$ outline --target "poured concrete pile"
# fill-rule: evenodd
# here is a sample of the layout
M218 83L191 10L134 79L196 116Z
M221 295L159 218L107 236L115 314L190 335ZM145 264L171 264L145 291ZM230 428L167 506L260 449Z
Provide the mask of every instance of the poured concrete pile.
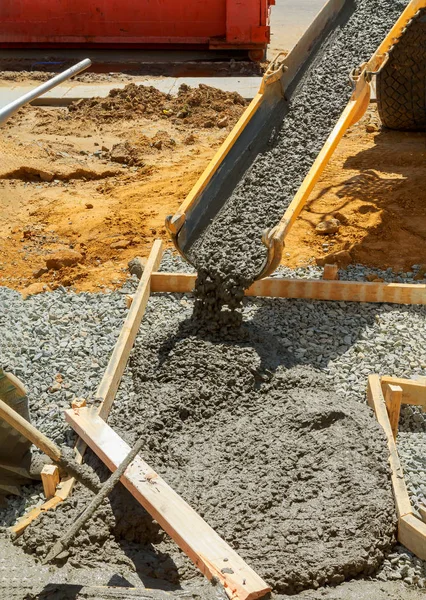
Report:
M383 433L368 408L352 401L344 402L330 391L323 375L309 367L293 367L287 351L272 337L253 325L244 326L231 341L194 337L192 322L184 322L178 330L172 322L169 328L151 326L134 356L132 365L137 395L132 401L114 405L110 423L131 443L141 436L146 440L144 457L207 521L278 593L291 593L329 583L335 584L360 573L373 574L394 542L395 516ZM184 580L189 573L180 572Z
M272 134L267 150L259 154L221 210L190 249L189 254L199 273L198 294L200 301L196 311L199 316L207 315L213 323L219 322L224 329L239 322L239 316L233 312L242 297L241 288L247 288L259 271L267 252L260 239L265 228L275 226L283 215L345 107L351 94L349 73L373 54L407 5L408 0L357 0L350 2L342 20L324 42L292 96L288 113ZM220 313L224 305L231 309Z

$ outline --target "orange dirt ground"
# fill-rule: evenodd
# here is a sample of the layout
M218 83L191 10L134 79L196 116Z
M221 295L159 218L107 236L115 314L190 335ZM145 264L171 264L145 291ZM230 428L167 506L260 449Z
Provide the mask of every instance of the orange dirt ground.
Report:
M0 283L28 294L65 285L80 291L96 291L119 286L127 275L127 262L135 256L146 257L155 238L161 237L171 247L164 225L165 216L174 212L194 184L244 108L238 97L206 88L191 108L191 91L185 90L181 102L156 95L152 107L160 102L160 110L131 111L132 95L123 98L122 111L117 102L93 105L93 115L88 103L69 109L26 107L3 127L0 144ZM373 267L409 270L412 264L426 264L426 206L424 192L425 135L380 131L375 109L371 108L365 118L348 132L287 239L283 263L292 266L306 265L340 250L349 251L351 260ZM57 270L46 270L46 261L70 251L79 263ZM320 235L314 230L319 221L335 216L341 222L339 231L331 235Z

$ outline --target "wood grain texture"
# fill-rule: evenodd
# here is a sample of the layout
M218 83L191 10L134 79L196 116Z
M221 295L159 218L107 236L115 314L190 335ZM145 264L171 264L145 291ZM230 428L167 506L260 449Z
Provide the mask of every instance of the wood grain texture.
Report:
M47 500L51 498L55 495L56 491L56 487L58 484L60 479L59 474L59 468L55 465L45 465L41 472L41 476L44 494Z
M387 376L383 376L381 379L382 390L386 385L390 384L399 386L402 390L402 403L425 407L426 407L426 378L421 378L418 380L412 380Z
M418 557L423 560L426 560L426 524L422 521L413 515L408 514L400 519L398 531L398 541L401 543Z
M319 280L311 280L276 278L266 278L256 282L246 290L246 296L253 296L309 299L356 302L415 304L426 304L426 285L420 284L408 284ZM161 273L152 273L151 292L166 292L191 293L194 289L196 274Z
M389 461L392 473L392 483L398 519L413 512L405 483L404 477L387 411L384 397L382 391L380 379L379 375L371 375L368 377L367 396L368 404L372 407L375 412L377 420L382 427L386 435L389 454Z
M401 387L393 384L386 384L384 388L385 403L388 412L389 420L395 441L397 436L399 422L402 397L403 392Z

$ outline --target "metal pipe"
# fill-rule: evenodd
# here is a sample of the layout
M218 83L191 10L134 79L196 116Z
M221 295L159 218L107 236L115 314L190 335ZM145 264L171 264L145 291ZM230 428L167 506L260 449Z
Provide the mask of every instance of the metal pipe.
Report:
M63 82L85 70L92 65L91 59L84 59L84 60L40 85L31 91L0 109L0 125L4 123L8 118L26 104L34 100Z

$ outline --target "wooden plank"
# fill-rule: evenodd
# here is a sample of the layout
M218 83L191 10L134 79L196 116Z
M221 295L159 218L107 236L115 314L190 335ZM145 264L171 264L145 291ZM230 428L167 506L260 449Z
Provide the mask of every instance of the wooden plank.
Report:
M101 403L98 409L98 413L105 421L108 416L117 391L145 311L151 290L151 278L153 273L160 265L163 253L163 245L161 240L155 240L149 256L145 264L143 274L138 285L136 292L133 296L133 300L103 377L96 391L96 398L101 398ZM74 451L76 461L81 464L87 446L83 440L78 439ZM71 477L62 489L61 493L64 499L71 493L75 480Z
M337 280L339 279L338 274L339 267L335 264L327 264L324 266L323 275L323 279L326 280Z
M60 478L59 475L59 468L55 465L45 465L41 472L41 476L45 498L48 499L52 498L56 492L56 487L59 483Z
M10 528L11 533L16 536L21 535L28 525L30 525L32 521L36 519L41 513L54 508L63 500L55 495L54 497L49 500L39 507L35 508L30 511L19 520L14 526Z
M426 378L421 378L418 380L412 380L387 376L383 376L381 379L382 388L389 384L396 385L402 388L402 403L426 407Z
M131 306L128 313L104 375L96 393L96 397L102 399L102 403L99 409L99 413L104 420L108 415L128 360L132 348L143 317L150 294L151 277L153 272L158 268L161 262L162 254L162 240L156 240L153 245L151 252L145 265L143 274L140 281Z
M426 523L426 506L424 505L420 505L419 507L419 511L422 521Z
M400 519L398 527L398 541L419 558L426 561L426 524L422 521L413 515L408 514Z
M396 440L398 429L402 397L403 392L401 387L393 384L386 384L384 390L385 402L388 413L390 423L394 438Z
M123 484L187 555L208 579L215 577L223 584L230 598L245 600L255 599L264 595L271 589L214 530L145 462L138 456L127 469L121 479ZM83 408L77 412L72 410L66 410L66 419L80 436L109 468L113 472L129 453L130 447L96 413L93 409Z
M368 376L367 397L368 403L375 412L377 420L382 427L386 435L389 453L389 461L392 473L392 482L397 514L399 519L404 516L413 513L405 482L403 473L389 419L381 386L380 378L377 374Z
M98 410L103 419L107 419L131 350L141 323L150 294L151 280L152 273L158 268L161 262L163 251L163 245L161 240L156 240L145 264L144 271L135 294L133 302L127 315L118 339L105 372L96 393L96 397L103 399ZM43 510L48 510L67 498L71 493L75 483L75 479L70 477L60 483L54 497L39 508L30 512L22 522L18 522L11 530L15 535L20 535L31 522L38 517ZM74 450L75 459L77 463L81 464L87 446L81 438L76 443Z
M426 285L420 284L410 284L367 282L312 280L281 278L265 278L254 283L245 293L249 296L275 297L359 302L411 304L426 304ZM194 289L196 274L163 273L152 273L151 292L191 293Z

